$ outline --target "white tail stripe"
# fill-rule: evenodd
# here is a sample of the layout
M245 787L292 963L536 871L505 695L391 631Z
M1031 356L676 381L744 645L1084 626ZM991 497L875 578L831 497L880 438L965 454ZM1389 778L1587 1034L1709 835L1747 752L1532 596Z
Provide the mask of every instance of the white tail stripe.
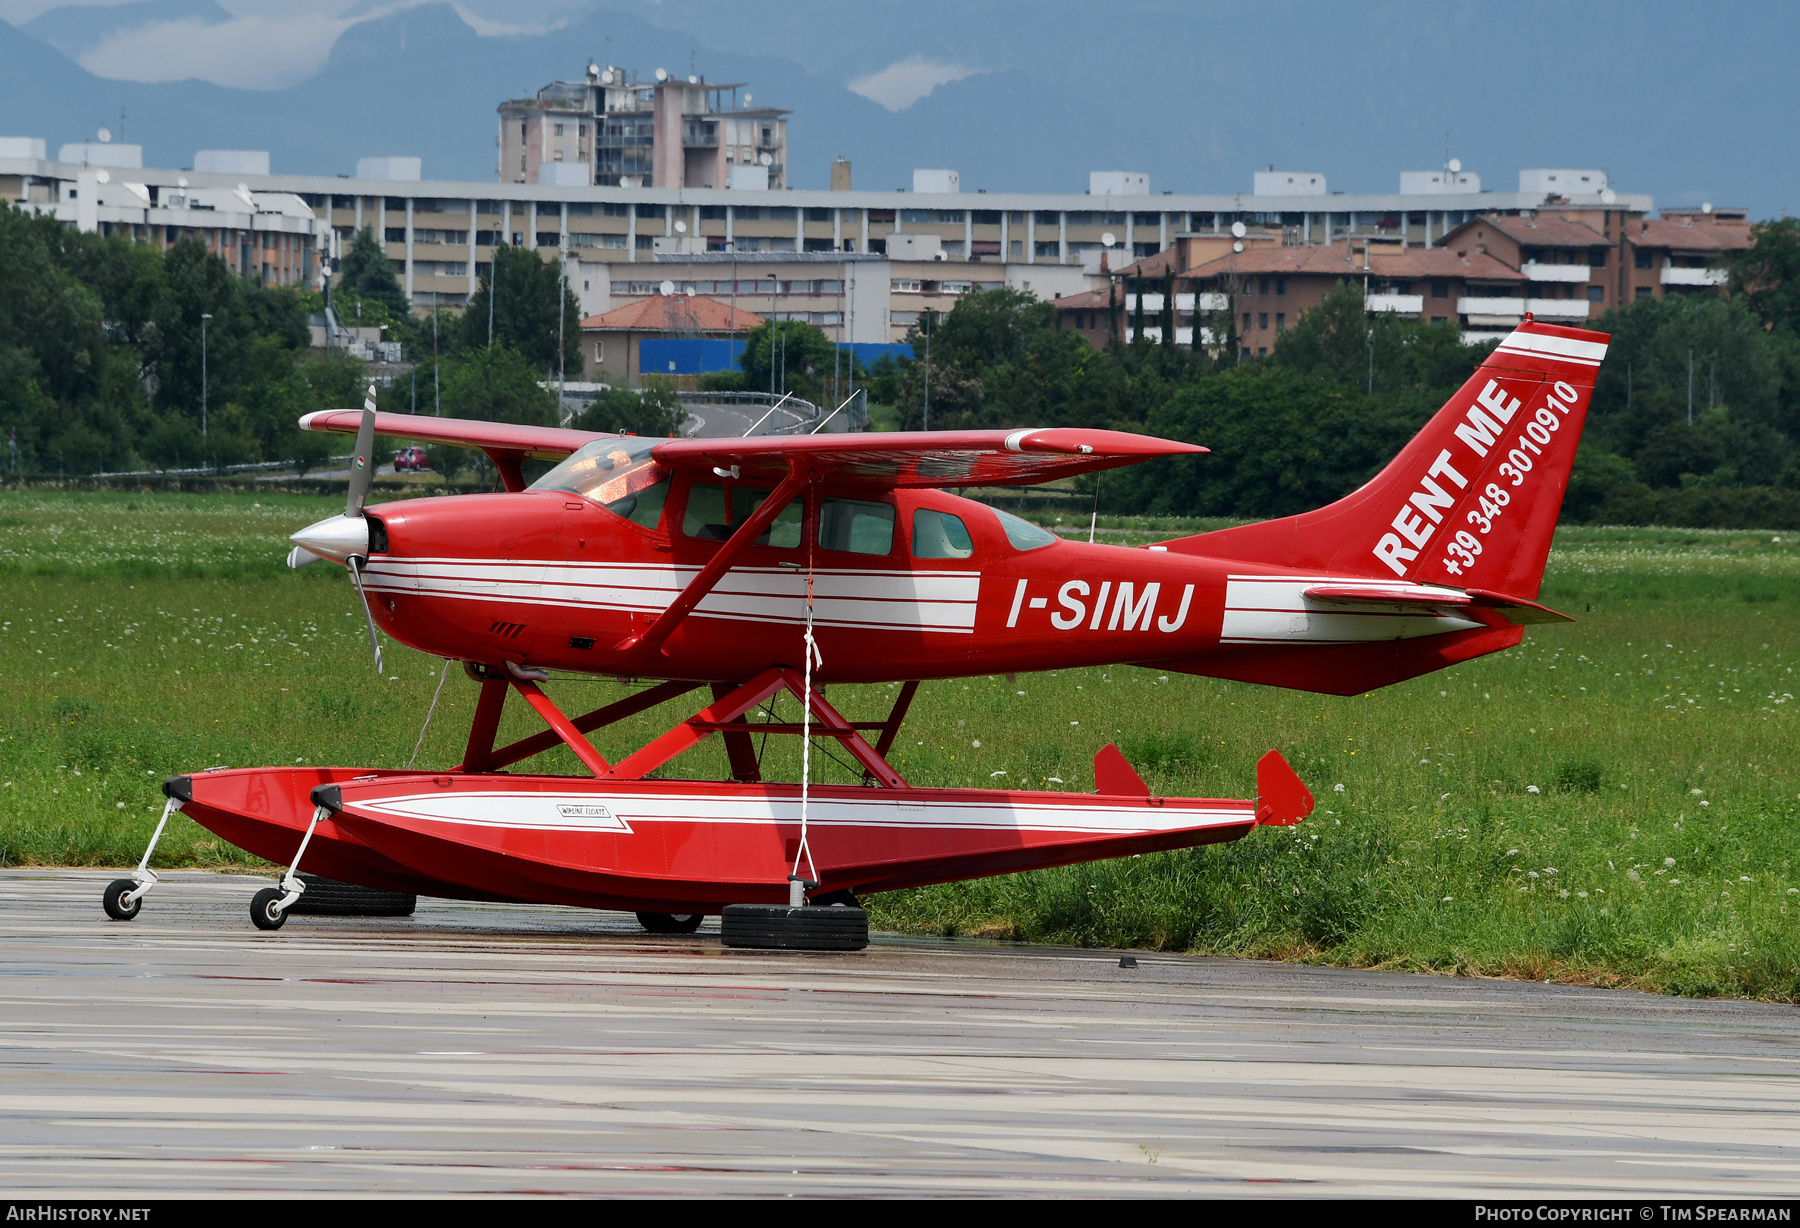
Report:
M1607 352L1608 344L1521 330L1513 331L1498 347L1500 351L1537 356L1546 356L1597 367Z

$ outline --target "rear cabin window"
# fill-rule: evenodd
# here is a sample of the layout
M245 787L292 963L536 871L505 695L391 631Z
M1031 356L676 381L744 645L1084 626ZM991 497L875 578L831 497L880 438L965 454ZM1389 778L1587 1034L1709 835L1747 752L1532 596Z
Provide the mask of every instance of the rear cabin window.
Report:
M847 499L826 499L821 502L818 536L818 545L824 549L868 555L886 555L892 552L894 531L895 509L891 504Z
M696 482L690 487L683 519L682 531L688 538L724 541L761 506L771 492L735 485L728 490L723 484ZM780 549L796 549L801 544L803 508L800 499L790 501L778 514L768 529L756 539L756 545Z
M656 529L670 486L670 473L651 458L652 450L661 440L624 438L596 440L582 447L535 482L528 489L559 491L580 495L643 528Z
M946 513L928 509L916 509L913 518L912 551L914 557L922 559L962 559L973 555L973 544L965 524L959 517Z

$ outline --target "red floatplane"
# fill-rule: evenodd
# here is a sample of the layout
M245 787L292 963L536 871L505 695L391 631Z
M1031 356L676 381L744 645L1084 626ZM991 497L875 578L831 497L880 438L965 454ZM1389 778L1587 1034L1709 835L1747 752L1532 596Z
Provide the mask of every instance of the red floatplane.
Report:
M1096 755L1097 794L910 787L886 758L921 680L1121 663L1335 694L1356 694L1518 644L1525 624L1564 618L1535 601L1606 335L1525 320L1387 467L1360 490L1316 512L1134 548L1071 541L951 490L1037 483L1206 449L1107 430L1057 429L662 440L409 415L338 409L307 416L307 429L357 433L347 511L294 534L293 566L327 558L349 568L381 668L377 632L463 666L481 690L461 764L436 772L286 767L212 771L169 779L164 823L177 808L238 847L291 868L251 905L256 925L277 928L306 890L295 869L380 891L633 910L651 931L691 931L705 914L725 913L727 940L752 945L861 945L867 926L856 897L869 892L1237 839L1259 824L1295 824L1313 808L1311 794L1274 750L1258 764L1256 801L1156 797L1113 746ZM496 463L507 492L365 506L376 434L482 449ZM616 763L603 758L586 734L704 688L694 714ZM655 683L585 715L568 716L544 689L552 671L646 680ZM825 699L827 683L899 683L892 711L881 721L848 721ZM651 776L712 735L723 738L732 779L711 782ZM766 734L800 735L804 766L799 784L764 781L757 746ZM811 782L813 739L832 739L863 774L860 785ZM147 851L137 873L107 888L107 912L129 920L155 882ZM514 692L544 721L542 733L496 746L502 707ZM565 745L589 776L513 774L506 768ZM529 486L521 471L527 458L558 462ZM774 719L781 691L798 700L799 720Z

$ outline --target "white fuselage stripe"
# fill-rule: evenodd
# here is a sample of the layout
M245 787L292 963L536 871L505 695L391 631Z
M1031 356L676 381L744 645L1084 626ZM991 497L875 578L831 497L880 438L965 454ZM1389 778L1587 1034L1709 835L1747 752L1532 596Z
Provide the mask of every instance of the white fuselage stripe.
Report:
M699 568L544 562L518 563L484 560L377 558L365 573L370 590L463 600L509 602L580 609L657 613L665 609ZM967 634L974 629L980 582L979 572L839 570L814 574L815 620L823 625ZM697 606L695 616L734 620L788 623L804 622L805 577L787 569L732 569Z

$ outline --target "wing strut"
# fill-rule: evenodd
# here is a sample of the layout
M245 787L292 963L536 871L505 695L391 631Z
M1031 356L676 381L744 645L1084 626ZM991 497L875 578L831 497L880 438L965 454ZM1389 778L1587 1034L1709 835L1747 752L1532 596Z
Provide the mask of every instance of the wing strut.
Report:
M788 473L756 510L734 533L653 623L640 634L626 637L615 646L615 651L648 653L656 651L729 570L735 559L771 525L776 517L802 490L807 479L807 468L800 458L789 460Z

